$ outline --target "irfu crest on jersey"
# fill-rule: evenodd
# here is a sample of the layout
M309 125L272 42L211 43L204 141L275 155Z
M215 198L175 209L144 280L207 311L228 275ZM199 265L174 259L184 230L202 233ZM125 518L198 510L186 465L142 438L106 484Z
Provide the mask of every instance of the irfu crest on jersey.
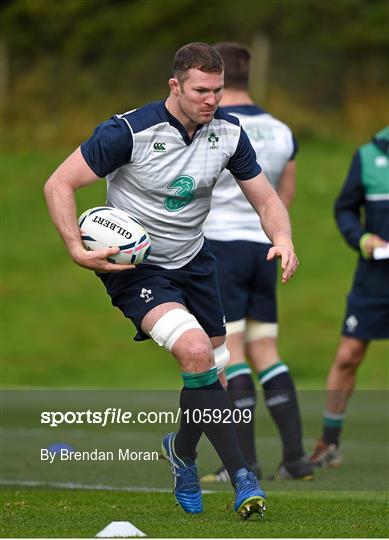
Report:
M167 188L171 190L175 190L175 195L170 195L165 198L164 205L167 210L171 212L175 212L180 210L187 206L194 198L194 193L196 185L194 180L191 176L185 175L180 175L168 184Z
M217 146L216 144L219 140L219 138L212 130L210 134L208 137L208 141L210 144L210 149L214 149L218 147Z

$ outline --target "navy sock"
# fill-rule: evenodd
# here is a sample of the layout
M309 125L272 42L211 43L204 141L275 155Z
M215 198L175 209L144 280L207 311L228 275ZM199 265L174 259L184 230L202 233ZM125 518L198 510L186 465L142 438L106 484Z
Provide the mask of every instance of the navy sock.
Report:
M175 452L183 459L188 458L193 461L196 459L196 448L203 432L202 424L193 422L190 413L187 417L186 411L191 411L191 391L184 387L181 391L180 398L181 418L180 427L175 437L174 442Z
M218 454L232 480L237 470L247 465L240 450L234 424L220 421L219 415L224 415L226 410L231 410L231 406L227 395L216 375L216 381L210 382L213 378L208 378L205 385L197 386L204 382L195 377L189 379L184 375L184 386L182 390L180 399L181 409L181 423L180 428L175 438L175 449L180 458L188 457L193 459L196 454L196 447L203 431ZM214 421L204 421L206 413L210 414ZM188 374L191 376L196 374Z
M340 441L340 436L343 426L344 414L339 414L331 413L325 410L324 418L323 437L323 441L327 444L334 444L339 447Z
M302 444L302 427L296 392L293 381L285 364L278 362L278 363L263 371L258 374L258 378L263 387L266 404L271 415L278 428L281 438L283 447L283 462L292 462L304 456L304 452Z
M255 445L255 418L256 396L256 389L251 374L251 369L247 363L240 363L227 367L226 372L228 383L228 387L227 392L234 409L245 410L249 410L251 415L251 419L248 423L243 416L241 421L235 424L240 448L244 457L250 466L257 463L257 459Z

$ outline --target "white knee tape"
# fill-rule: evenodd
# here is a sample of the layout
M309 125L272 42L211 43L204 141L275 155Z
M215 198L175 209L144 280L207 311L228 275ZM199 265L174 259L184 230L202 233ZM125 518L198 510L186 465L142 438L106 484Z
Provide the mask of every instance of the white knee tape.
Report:
M226 327L227 335L244 332L246 327L246 320L244 319L226 323Z
M262 339L267 337L276 338L278 334L278 323L264 323L257 321L247 321L245 337L245 342L248 343Z
M217 373L220 374L228 363L230 359L230 354L227 348L225 342L224 344L214 349L214 357L215 365L217 369Z
M198 322L195 317L184 309L177 308L169 311L158 320L150 332L150 335L156 343L170 351L177 340L185 331L192 329L202 329L201 325Z

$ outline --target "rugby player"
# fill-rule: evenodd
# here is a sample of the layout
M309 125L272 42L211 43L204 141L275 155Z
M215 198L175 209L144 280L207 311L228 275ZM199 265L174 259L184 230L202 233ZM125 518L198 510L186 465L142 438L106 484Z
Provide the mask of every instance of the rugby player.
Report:
M45 183L45 194L50 214L74 261L81 266L96 271L103 282L114 305L132 320L137 330L136 340L151 338L172 353L181 367L183 382L180 404L183 413L179 431L163 438L163 453L171 465L175 482L174 492L177 500L187 513L198 513L204 511L196 461L196 448L203 431L211 442L227 470L236 493L235 510L244 517L263 510L265 495L241 453L233 424L213 421L194 422L190 413L194 410L226 410L231 406L219 377L229 357L225 342L225 329L214 258L203 235L202 226L210 207L212 189L222 170L228 168L251 203L261 215L263 227L273 243L267 259L281 258L283 283L293 277L298 265L291 238L291 230L287 212L256 160L255 153L239 121L218 108L224 85L223 61L215 49L205 43L190 43L176 51L169 83L170 93L168 99L148 104L136 110L115 116L99 125L92 136L71 154ZM152 250L147 262L136 267L110 263L106 258L118 251L114 248L91 252L85 249L80 239L74 191L107 176L107 204L127 212L141 222L151 236Z
M337 224L342 235L346 241L359 255L351 290L348 296L341 337L327 380L326 408L324 413L322 435L316 444L311 460L315 467L339 467L342 462L340 439L348 401L354 389L358 368L365 356L371 339L389 339L389 257L376 259L375 248L389 248L389 126L374 135L371 141L359 148L354 155L344 184L335 204L335 215Z

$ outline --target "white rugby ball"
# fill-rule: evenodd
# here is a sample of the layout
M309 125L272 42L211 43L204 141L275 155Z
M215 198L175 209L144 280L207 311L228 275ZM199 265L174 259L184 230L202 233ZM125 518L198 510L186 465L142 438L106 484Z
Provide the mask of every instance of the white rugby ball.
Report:
M137 219L133 218L123 211L112 207L97 207L86 210L80 217L79 224L82 240L86 249L95 251L109 247L119 247L121 251L107 259L111 262L122 264L131 264L138 265L148 258L151 248L151 242L148 233Z

